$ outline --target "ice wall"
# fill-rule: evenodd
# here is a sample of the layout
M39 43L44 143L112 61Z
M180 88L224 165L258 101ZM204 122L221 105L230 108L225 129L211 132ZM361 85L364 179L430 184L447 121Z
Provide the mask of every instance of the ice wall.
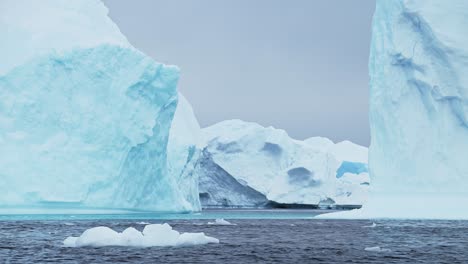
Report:
M196 210L202 210L199 199L198 180L198 176L194 171L200 157L202 145L201 130L191 105L182 94L178 93L178 103L174 117L171 126L167 150L168 160L168 174L176 179L177 185L186 201Z
M392 1L378 0L373 22L369 70L371 79L370 96L370 104L371 144L369 156L369 164L372 181L373 193L363 210L340 215L338 217L365 218L377 217L392 218L468 218L468 74L468 2L463 0L444 1L440 0L398 0Z
M176 164L168 160L189 153L187 146L191 139L187 139L180 144L169 144L170 134L189 136L193 132L191 123L184 127L181 122L185 122L184 98L179 111L177 107L178 99L176 87L180 72L177 67L160 64L132 47L107 15L107 8L98 0L68 1L53 0L41 1L6 1L0 1L0 33L3 37L0 43L0 112L0 206L84 207L113 208L168 211L187 211L199 209L197 186L190 173L182 173L185 163L191 164L192 158L186 158ZM182 111L177 120L182 120L175 128L171 127L174 114ZM166 154L169 147L174 153L179 146L185 147L175 156Z

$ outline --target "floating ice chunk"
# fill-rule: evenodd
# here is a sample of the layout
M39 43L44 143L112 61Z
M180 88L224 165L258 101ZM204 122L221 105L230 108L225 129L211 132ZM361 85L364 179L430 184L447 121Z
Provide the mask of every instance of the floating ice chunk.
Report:
M180 233L172 228L169 224L165 223L166 224L153 224L145 226L144 230L141 232L132 227L127 228L121 233L115 231L108 227L96 227L86 230L80 237L68 237L63 242L64 247L86 247L120 246L139 247L149 247L158 246L162 247L167 246L180 246L199 245L211 243L219 243L219 240L215 238L207 236L203 233Z
M149 225L152 223L142 221L140 222L136 222L136 224L141 225Z
M120 241L121 235L117 232L108 227L101 226L99 227L95 227L87 230L79 237L75 241L75 245L79 247L80 246L90 246L99 247L109 245L120 245Z
M378 246L374 246L376 247L367 247L366 246L365 251L374 252L390 252L391 250L386 248L382 248Z
M212 243L219 243L219 240L215 238L206 236L203 232L199 232L201 233L184 233L182 234L178 237L177 246L190 246L203 244Z
M378 225L374 222L373 221L372 225L366 226L362 226L365 228L374 228Z
M237 225L232 223L231 223L227 221L222 218L218 219L217 219L213 222L208 222L208 225Z
M66 238L63 242L63 246L66 247L76 247L76 242L78 238L79 237L70 237Z

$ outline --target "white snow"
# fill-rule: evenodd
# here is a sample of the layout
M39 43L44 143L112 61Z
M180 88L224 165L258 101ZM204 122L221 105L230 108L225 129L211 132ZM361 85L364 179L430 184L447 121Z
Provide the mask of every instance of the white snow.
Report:
M216 220L213 222L209 222L206 224L211 225L236 225L236 224L231 223L226 220L222 218L218 219L214 219Z
M219 240L215 238L207 236L203 233L180 233L172 228L169 224L165 223L166 224L153 224L145 226L142 232L139 231L132 227L127 228L122 232L117 232L110 228L102 226L91 228L85 231L78 237L69 237L64 240L63 245L66 247L95 247L114 246L137 247L156 247L179 246L184 246L201 245L211 243L219 243Z

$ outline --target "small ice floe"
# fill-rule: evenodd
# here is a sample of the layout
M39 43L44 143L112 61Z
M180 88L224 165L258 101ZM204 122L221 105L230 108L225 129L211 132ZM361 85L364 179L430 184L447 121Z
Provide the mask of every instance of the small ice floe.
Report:
M122 232L117 232L108 227L101 226L88 229L82 233L79 237L68 237L63 242L64 247L93 247L116 246L141 247L155 247L178 246L184 246L201 245L211 243L219 243L219 240L215 238L207 236L203 233L180 233L172 228L169 224L165 223L166 224L156 224L146 225L143 231L141 232L132 227L127 228Z
M136 222L136 224L141 225L149 225L152 223L141 221L143 222Z
M374 222L370 225L368 226L362 226L365 228L374 228L378 225Z
M376 247L367 247L364 249L365 251L374 252L388 252L392 251L390 249L382 248L378 246L374 246Z
M63 224L67 226L73 226L76 224L68 222L64 222Z
M294 224L290 224L290 226L297 226Z
M232 223L231 223L222 218L218 219L214 219L216 220L213 222L209 222L206 224L211 225L237 225Z

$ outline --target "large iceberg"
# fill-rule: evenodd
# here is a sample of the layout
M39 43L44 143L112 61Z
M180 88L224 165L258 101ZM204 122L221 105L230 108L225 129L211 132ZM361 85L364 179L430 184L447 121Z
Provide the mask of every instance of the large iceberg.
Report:
M435 0L420 1L416 0L378 0L373 22L372 39L369 67L371 80L370 99L371 146L369 156L370 173L372 178L373 191L368 203L362 210L331 215L324 217L363 218L431 218L468 219L468 213L468 126L468 1L462 0L445 1Z
M331 205L360 205L365 201L369 184L367 169L367 148L356 145L348 141L341 142L336 144L325 138L316 137L301 141L290 138L285 131L239 120L228 120L203 129L202 133L206 144L201 161L196 168L200 178L200 195L203 206L247 206L254 207L263 206L269 201L282 204Z
M171 123L176 112L176 120L190 119L185 100L178 96L176 87L180 72L177 67L160 64L132 47L107 15L107 8L98 0L68 1L53 0L43 1L0 1L0 33L3 37L0 43L0 105L0 206L34 206L93 207L169 211L187 211L200 209L196 180L189 171L199 153L190 147L196 145L196 136L184 139L197 129L190 123L185 127L179 123ZM182 161L171 161L183 157ZM177 108L179 99L181 107Z

